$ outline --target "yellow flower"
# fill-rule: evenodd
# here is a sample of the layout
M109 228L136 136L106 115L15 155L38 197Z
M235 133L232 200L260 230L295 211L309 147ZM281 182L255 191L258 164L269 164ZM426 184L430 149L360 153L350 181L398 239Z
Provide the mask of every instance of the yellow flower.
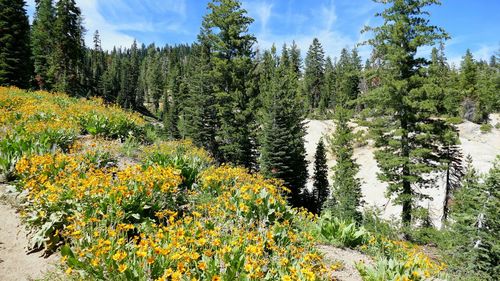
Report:
M68 275L70 275L72 272L73 271L71 267L70 267L64 272Z
M128 266L125 264L120 264L118 268L118 270L121 274L122 273L126 270L127 270Z
M112 257L113 260L116 261L120 261L127 257L127 253L123 251L119 251L115 253Z
M202 261L202 263L201 261L198 265L198 268L203 271L207 268L207 267L206 263Z

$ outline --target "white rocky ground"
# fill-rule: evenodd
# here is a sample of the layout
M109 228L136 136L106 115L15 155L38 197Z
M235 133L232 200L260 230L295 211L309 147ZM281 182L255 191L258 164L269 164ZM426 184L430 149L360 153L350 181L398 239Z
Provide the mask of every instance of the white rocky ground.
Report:
M399 206L394 206L385 196L386 185L377 179L378 167L373 155L374 149L370 142L365 146L355 148L354 153L357 162L360 166L360 171L358 175L363 182L362 189L366 206L375 206L381 209L383 217L388 218L399 217L401 209ZM465 121L458 125L460 136L461 146L464 156L471 155L474 167L482 173L487 172L492 166L497 155L500 155L500 129L493 128L490 133L482 134L479 125ZM308 120L306 142L307 159L309 162L309 174L312 175L315 149L318 142L321 137L331 135L335 127L333 121L329 120ZM443 179L441 176L436 188L425 190L425 193L431 196L434 200L420 203L424 206L430 207L432 217L435 225L440 227L440 221L442 213L442 203L444 198ZM495 114L490 117L491 119L490 123L494 126L500 122L500 114ZM328 155L328 166L333 167L335 161L331 155ZM308 182L308 187L312 188L312 182Z

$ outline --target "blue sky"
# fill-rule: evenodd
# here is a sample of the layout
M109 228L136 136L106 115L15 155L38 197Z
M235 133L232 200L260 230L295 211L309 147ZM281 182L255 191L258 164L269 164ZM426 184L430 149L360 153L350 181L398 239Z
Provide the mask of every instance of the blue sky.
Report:
M380 23L373 15L384 6L368 0L243 0L243 6L255 21L249 30L257 36L259 49L267 49L274 43L278 46L295 40L304 55L313 38L318 37L328 55L335 58L343 47L351 47L364 40L366 36L359 33L364 25L371 25ZM98 29L101 34L102 44L105 49L110 49L114 46L129 46L134 39L141 43L148 44L154 42L158 45L181 43L190 43L195 41L208 0L75 0L82 11L87 29L86 42L90 45L93 32ZM449 60L454 63L458 63L467 48L471 49L476 58L486 59L500 49L500 0L444 0L442 5L431 8L431 23L443 27L453 38L446 42L446 50ZM28 12L32 15L34 8L34 0L28 0ZM365 58L369 53L368 47L361 47L360 52ZM423 49L422 54L428 53L429 49Z

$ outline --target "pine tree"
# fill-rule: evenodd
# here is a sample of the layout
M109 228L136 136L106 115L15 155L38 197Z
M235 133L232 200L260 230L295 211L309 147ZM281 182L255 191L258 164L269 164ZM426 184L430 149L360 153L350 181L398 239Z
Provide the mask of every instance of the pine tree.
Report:
M75 0L59 0L56 5L56 19L54 25L54 42L52 54L50 60L49 77L53 77L54 81L53 90L64 92L75 95L82 94L81 90L80 77L83 71L82 69L84 53L83 35L84 31L82 24L81 10L76 6Z
M256 160L255 153L256 142L253 130L255 123L254 109L252 105L255 98L254 93L249 84L253 83L252 74L254 66L252 60L254 53L252 46L256 40L254 36L248 33L248 27L254 20L246 15L246 10L242 9L239 0L214 0L208 4L209 13L204 17L203 25L209 33L207 40L211 48L211 59L213 66L211 73L214 80L214 90L217 102L217 110L220 127L217 133L222 162L230 162L250 168L254 168Z
M36 3L36 9L33 21L31 33L31 46L34 64L35 80L38 88L44 90L51 90L52 79L49 75L49 67L50 57L54 47L53 32L53 28L55 20L55 10L53 4L53 0L38 0Z
M433 44L438 40L448 37L440 28L430 25L427 16L426 7L440 2L424 0L389 0L380 2L389 6L380 14L384 21L382 26L365 29L374 33L374 38L368 40L369 45L374 46L376 55L382 63L379 71L381 86L372 92L372 101L377 107L373 109L376 115L374 124L377 135L376 144L382 148L375 153L380 169L379 179L388 183L388 196L395 196L395 203L402 205L402 220L405 226L411 225L412 217L412 211L416 201L426 197L419 190L435 186L432 179L425 175L439 170L440 166L437 161L440 136L443 132L443 121L432 117L436 112L435 105L427 99L425 90L421 88L424 80L421 69L428 63L424 58L416 57L417 51L420 47Z
M298 88L296 74L285 47L281 59L277 59L275 53L265 52L263 62L264 68L261 74L261 93L262 99L261 122L262 131L260 135L261 150L260 165L262 173L266 176L281 179L291 191L289 200L292 205L299 206L304 204L301 194L307 180L307 163L305 156L304 138L305 134L303 115L303 108L298 97Z
M329 187L328 176L328 169L326 156L326 152L324 144L323 139L321 138L316 148L314 164L313 187L314 202L316 207L314 211L318 214L320 214L324 207L324 203L325 203L330 193Z
M0 0L0 85L7 86L16 86L22 88L26 88L30 87L30 80L32 72L32 67L30 57L30 29L28 19L25 8L25 0Z
M309 108L311 110L318 108L321 99L323 87L324 80L325 64L324 52L321 44L317 38L314 38L312 43L310 46L305 59L304 89L305 94L308 98Z

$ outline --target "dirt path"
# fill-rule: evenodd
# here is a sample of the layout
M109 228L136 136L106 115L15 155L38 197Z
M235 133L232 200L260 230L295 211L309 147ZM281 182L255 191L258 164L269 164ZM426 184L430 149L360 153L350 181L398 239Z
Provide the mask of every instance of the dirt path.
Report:
M26 237L27 233L22 225L18 214L8 201L9 196L6 191L9 186L0 184L0 216L1 220L0 225L0 280L5 281L18 281L31 280L42 277L44 273L54 268L54 265L58 262L58 258L55 254L48 258L41 257L41 252L29 254L27 254L27 249L28 241Z
M323 253L326 260L328 264L334 264L338 262L342 263L341 268L331 273L332 280L347 281L363 281L358 271L355 266L355 263L362 261L366 264L373 264L371 258L355 250L349 249L344 249L338 248L328 245L318 245L317 247L320 252Z

